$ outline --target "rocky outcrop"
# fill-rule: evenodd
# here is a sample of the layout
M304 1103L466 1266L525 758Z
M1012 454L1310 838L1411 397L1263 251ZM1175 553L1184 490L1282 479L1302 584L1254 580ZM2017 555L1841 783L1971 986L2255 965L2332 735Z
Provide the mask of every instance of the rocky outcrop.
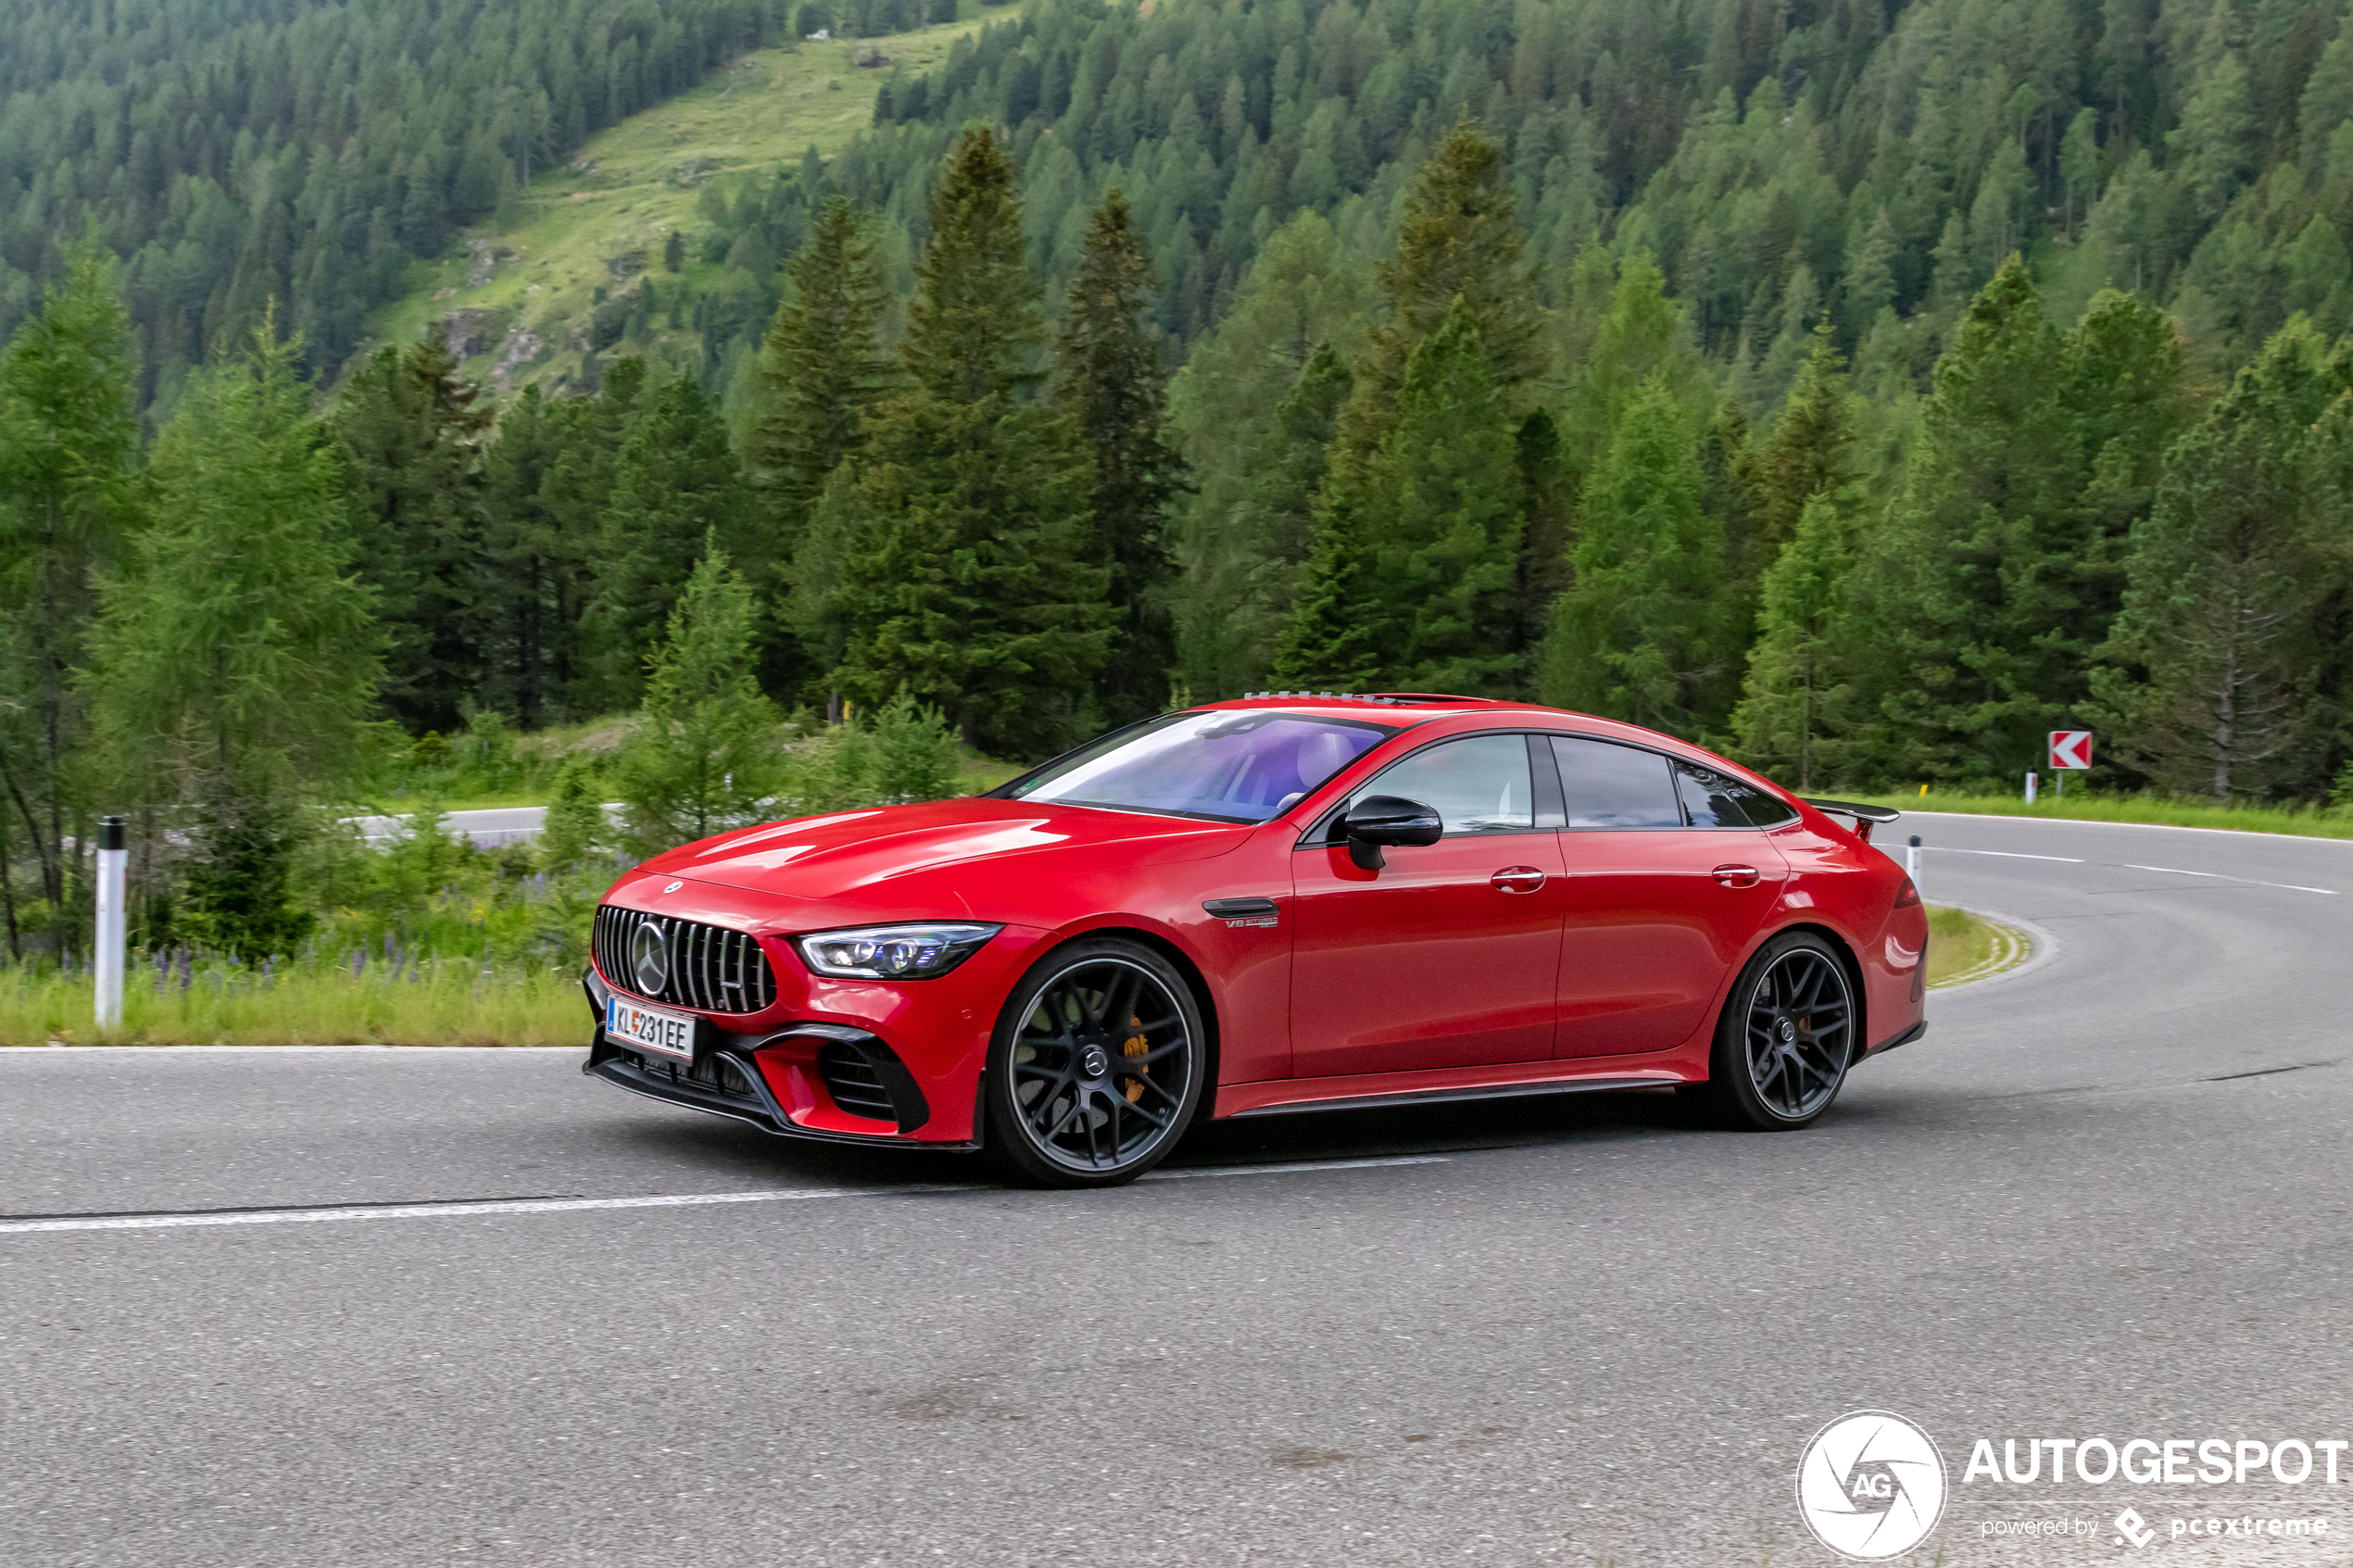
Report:
M490 352L501 336L504 326L503 312L477 307L452 310L433 325L452 356L463 359Z

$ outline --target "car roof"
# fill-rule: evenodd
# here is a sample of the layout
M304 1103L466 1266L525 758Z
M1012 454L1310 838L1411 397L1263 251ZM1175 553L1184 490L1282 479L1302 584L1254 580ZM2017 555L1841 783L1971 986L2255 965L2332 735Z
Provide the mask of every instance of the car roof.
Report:
M1300 691L1251 693L1240 698L1195 705L1211 709L1274 709L1309 716L1360 720L1403 728L1444 719L1484 718L1502 722L1573 728L1602 735L1680 747L1685 745L1675 738L1631 724L1571 710L1528 702L1418 692L1338 693Z
M1194 705L1204 709L1274 709L1306 716L1357 720L1406 729L1442 719L1484 718L1501 724L1526 724L1536 728L1566 730L1658 749L1713 766L1731 766L1743 777L1763 778L1691 742L1632 723L1534 703L1431 693L1392 692L1353 694L1300 691L1250 693L1239 698Z
M1201 709L1272 709L1364 719L1382 722L1414 722L1472 712L1524 711L1547 715L1567 715L1566 710L1516 702L1442 694L1397 692L1351 693L1284 691L1250 693L1239 698L1197 704Z

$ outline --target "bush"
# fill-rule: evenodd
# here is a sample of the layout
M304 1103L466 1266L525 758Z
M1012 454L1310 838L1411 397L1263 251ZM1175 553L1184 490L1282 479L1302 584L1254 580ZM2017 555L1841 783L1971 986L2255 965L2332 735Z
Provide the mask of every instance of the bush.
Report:
M903 691L869 720L851 713L841 724L827 726L794 747L787 758L783 806L795 814L812 814L947 797L957 794L961 754L953 731L938 709L918 704Z

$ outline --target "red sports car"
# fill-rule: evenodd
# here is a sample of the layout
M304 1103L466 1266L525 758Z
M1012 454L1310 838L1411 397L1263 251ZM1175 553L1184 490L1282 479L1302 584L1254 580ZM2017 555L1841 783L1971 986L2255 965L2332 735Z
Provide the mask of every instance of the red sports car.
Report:
M1174 712L1114 733L978 797L843 812L742 830L669 851L619 878L597 913L587 985L598 1024L585 1071L631 1090L803 1138L988 1150L1019 1177L1094 1186L1130 1180L1165 1157L1193 1120L1592 1089L1675 1085L1730 1125L1803 1127L1829 1108L1854 1062L1921 1035L1926 920L1911 881L1867 838L1886 809L1799 799L1708 752L1629 725L1529 705L1427 695L1277 693Z

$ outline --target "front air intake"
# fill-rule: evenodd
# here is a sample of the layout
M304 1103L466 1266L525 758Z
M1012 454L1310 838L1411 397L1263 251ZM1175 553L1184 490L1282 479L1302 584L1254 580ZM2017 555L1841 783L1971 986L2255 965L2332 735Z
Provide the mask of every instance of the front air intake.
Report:
M596 910L591 949L598 970L610 986L648 1000L716 1013L747 1014L766 1010L777 1001L779 985L760 942L747 934L699 922L667 918L606 904ZM640 930L651 931L641 942Z
M900 1112L872 1060L855 1047L838 1042L825 1046L817 1057L818 1073L837 1108L848 1114L887 1122L900 1121Z

